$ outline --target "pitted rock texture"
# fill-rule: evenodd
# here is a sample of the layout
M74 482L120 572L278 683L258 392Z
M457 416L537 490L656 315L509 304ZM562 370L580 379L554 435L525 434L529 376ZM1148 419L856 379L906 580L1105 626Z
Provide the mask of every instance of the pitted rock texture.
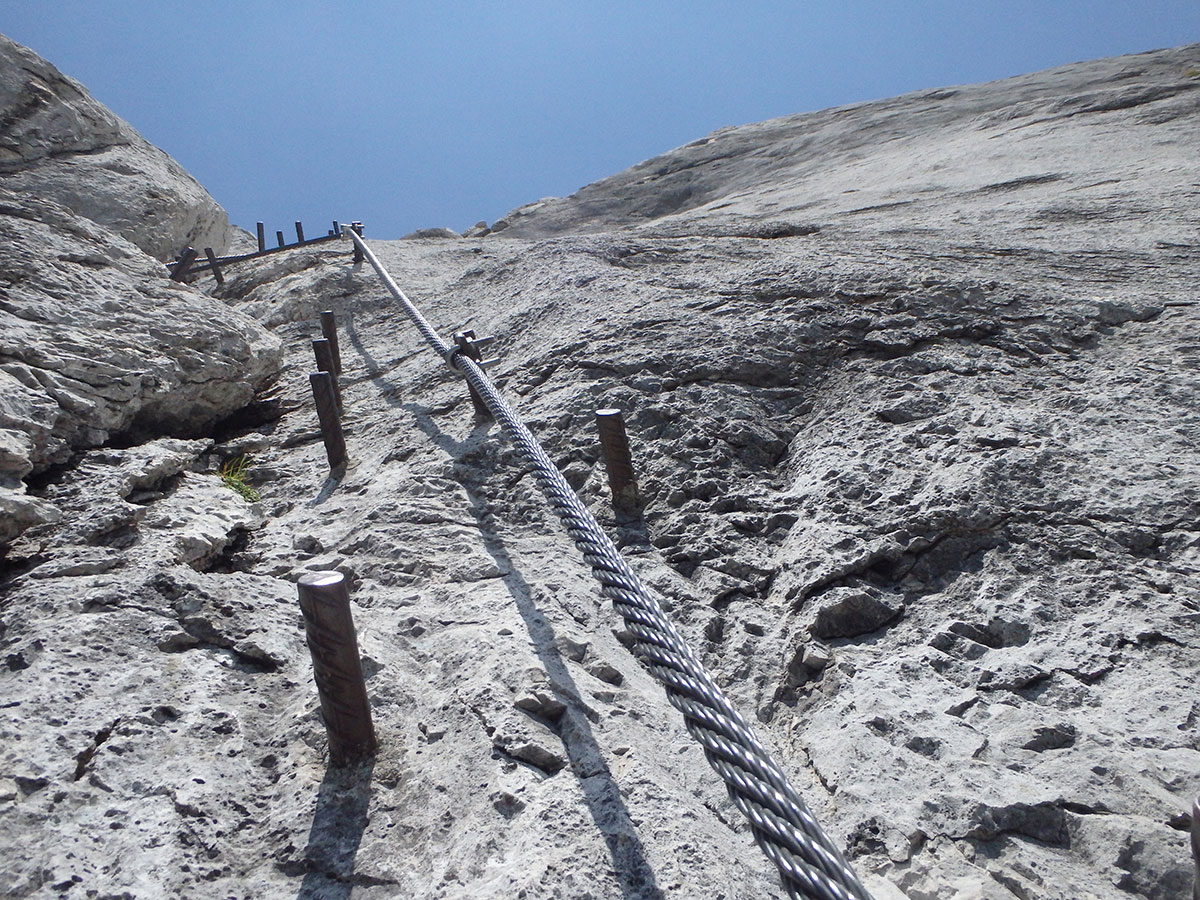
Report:
M92 98L80 83L66 76L35 53L0 34L0 187L55 202L121 235L147 253L163 261L175 257L187 245L224 252L233 238L226 213L188 173L164 152L148 143L130 125Z
M761 737L880 900L1180 898L1191 888L1187 811L1200 788L1200 707L1195 698L1200 612L1200 434L1194 191L1200 160L1170 156L1198 119L1181 89L1138 105L1111 103L1040 125L1039 149L1065 174L1022 187L1026 199L981 232L919 207L883 218L826 209L811 228L777 227L776 208L745 206L738 234L713 209L686 222L581 223L592 232L531 241L498 235L374 244L386 266L444 336L467 327L494 336L500 385ZM31 493L63 518L29 528L8 551L1 609L0 890L17 897L268 897L783 898L779 879L657 685L622 644L626 635L495 425L475 418L464 385L425 346L370 271L327 244L233 267L217 297L273 327L286 347L277 419L211 440L165 441L93 451L39 479ZM348 575L381 751L372 765L330 770L292 582L313 569ZM308 393L309 345L325 307L339 315L350 469L330 478ZM985 87L994 98L1008 87L1031 123L1076 104L1077 82L1176 69L1197 55L1187 49L1086 64ZM1055 208L1077 195L1095 159L1130 145L1163 147L1163 164L1129 169L1107 216L1060 220L1053 235L1023 219L1029 203ZM593 429L595 409L624 408L644 504L636 515L613 514ZM222 460L248 455L261 502L248 506L213 475ZM995 159L1016 170L1033 165L1022 130L991 142ZM890 143L865 143L861 165L904 183ZM725 176L768 198L772 177L730 162ZM1133 223L1142 180L1162 205L1139 235ZM977 156L943 159L947 184L977 177ZM916 139L928 124L901 100L891 127ZM874 108L839 113L846 134ZM1161 247L1153 223L1169 220L1177 233ZM1164 114L1130 121L1130 111L1158 103ZM963 141L980 125L965 115Z

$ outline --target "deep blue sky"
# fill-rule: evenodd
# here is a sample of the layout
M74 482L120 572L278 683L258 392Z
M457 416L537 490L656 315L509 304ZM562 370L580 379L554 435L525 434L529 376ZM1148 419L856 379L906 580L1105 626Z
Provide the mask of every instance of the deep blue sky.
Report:
M544 196L561 195L721 127L938 86L996 79L1074 61L1200 41L1200 0L974 2L817 0L717 2L399 2L372 0L184 3L166 0L3 0L0 31L42 54L192 171L243 228L262 218L270 233L303 218L311 234L324 232L332 218L364 220L368 236L391 238L417 228L446 225L459 230Z

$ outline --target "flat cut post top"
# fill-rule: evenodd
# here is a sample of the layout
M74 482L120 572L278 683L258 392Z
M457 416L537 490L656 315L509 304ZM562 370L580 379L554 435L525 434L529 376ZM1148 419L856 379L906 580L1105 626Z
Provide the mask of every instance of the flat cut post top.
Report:
M325 587L338 584L344 580L344 575L339 572L326 570L306 573L300 577L299 584L315 587Z

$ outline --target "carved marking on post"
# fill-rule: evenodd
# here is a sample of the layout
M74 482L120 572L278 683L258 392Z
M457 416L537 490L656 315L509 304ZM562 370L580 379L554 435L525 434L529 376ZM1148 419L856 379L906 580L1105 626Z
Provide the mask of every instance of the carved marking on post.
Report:
M329 740L331 764L337 766L349 764L375 754L377 745L349 601L348 587L343 574L333 571L319 571L303 574L298 581L299 602L304 619L307 641L313 661L314 675Z

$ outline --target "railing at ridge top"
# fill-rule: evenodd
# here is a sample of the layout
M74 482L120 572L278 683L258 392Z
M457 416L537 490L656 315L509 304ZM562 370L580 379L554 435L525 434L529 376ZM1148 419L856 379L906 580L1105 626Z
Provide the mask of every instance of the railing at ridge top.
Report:
M343 238L346 226L334 219L332 228L323 236L305 239L302 222L295 221L297 240L292 243L286 243L281 230L276 232L278 246L266 248L264 223L257 222L257 235L258 249L254 252L217 257L211 248L204 248L205 262L196 262L200 254L192 247L185 247L178 257L167 264L170 279L181 282L191 275L212 272L219 284L224 282L221 266L232 263L259 258L283 251L325 243ZM362 222L352 222L348 227L361 236L363 232ZM354 262L362 262L360 250L354 246Z

